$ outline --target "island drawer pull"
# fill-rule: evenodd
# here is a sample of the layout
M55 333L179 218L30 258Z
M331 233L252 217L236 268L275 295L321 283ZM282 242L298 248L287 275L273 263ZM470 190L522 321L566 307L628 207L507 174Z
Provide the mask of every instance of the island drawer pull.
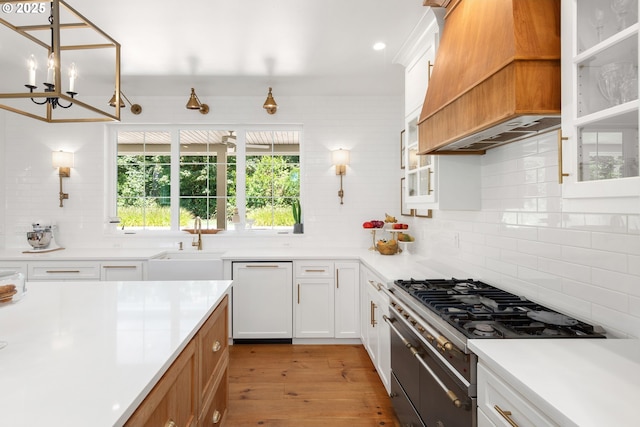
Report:
M218 352L222 347L220 341L216 340L213 344L212 348L212 352Z
M52 274L69 273L80 273L80 270L46 270L46 273L48 274Z
M513 427L519 427L517 423L511 418L512 412L510 411L506 411L502 410L497 404L495 406L494 404L494 409Z
M212 417L212 422L213 424L217 424L220 420L221 419L221 415L220 411L216 410L215 410Z
M171 419L170 419L165 423L164 427L177 427L177 424Z

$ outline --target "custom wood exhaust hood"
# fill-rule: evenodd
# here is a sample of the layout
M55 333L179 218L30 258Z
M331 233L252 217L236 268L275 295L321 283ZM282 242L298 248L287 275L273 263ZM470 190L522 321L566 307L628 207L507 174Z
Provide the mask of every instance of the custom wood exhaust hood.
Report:
M419 154L483 154L488 149L543 132L560 126L561 96L560 69L560 0L478 0L436 1L424 0L426 6L448 5L443 34L434 65L419 122Z

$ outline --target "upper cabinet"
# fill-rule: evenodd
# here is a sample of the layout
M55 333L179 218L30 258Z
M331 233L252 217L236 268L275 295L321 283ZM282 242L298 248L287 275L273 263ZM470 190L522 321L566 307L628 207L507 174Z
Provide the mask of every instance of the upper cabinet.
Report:
M558 135L559 153L559 180L562 184L565 211L574 211L614 213L639 213L640 209L639 144L638 134L639 114L638 87L638 3L632 0L562 0L562 133Z
M419 136L418 121L430 80L430 73L434 66L441 33L443 27L445 10L441 8L425 8L425 14L407 40L395 60L405 67L405 138L406 148L404 152L405 181L403 198L410 209L436 209L475 210L480 208L480 161L478 157L461 155L447 156L419 155Z

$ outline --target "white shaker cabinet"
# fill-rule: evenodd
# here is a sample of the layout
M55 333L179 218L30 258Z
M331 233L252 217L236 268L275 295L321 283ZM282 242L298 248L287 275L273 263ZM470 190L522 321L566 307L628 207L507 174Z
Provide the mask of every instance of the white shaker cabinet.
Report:
M385 286L383 281L368 268L364 266L361 266L360 314L361 318L361 339L377 371L380 378L388 393L391 392L390 384L391 378L391 354L390 329L388 325L381 316L388 315L388 310L389 302L388 297L378 290L379 287Z
M123 281L144 280L144 267L145 263L141 261L110 261L108 262L101 262L100 280L105 281Z
M429 77L435 62L437 48L444 23L444 8L427 8L426 12L405 43L395 60L405 67L405 129L403 135L405 148L402 152L405 180L403 197L409 209L474 210L480 209L480 156L439 156L418 154L418 122L429 83Z
M520 427L551 427L560 425L552 420L507 382L484 364L480 362L477 369L478 405L478 427L507 427L516 425Z
M614 213L639 213L640 209L638 70L638 3L633 1L562 0L562 132L558 134L558 181L562 183L563 209L569 211Z
M293 303L294 311L294 338L359 338L359 331L358 299L359 293L359 261L305 260L299 260L294 262L295 276Z

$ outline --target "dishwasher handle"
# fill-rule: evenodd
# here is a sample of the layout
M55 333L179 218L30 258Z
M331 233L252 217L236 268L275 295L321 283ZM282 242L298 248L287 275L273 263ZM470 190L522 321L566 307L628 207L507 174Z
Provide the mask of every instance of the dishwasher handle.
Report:
M439 386L446 394L456 408L463 408L463 402L456 396L455 392L449 389L440 379L427 364L421 356L419 350L408 341L393 324L394 320L383 314L383 319L400 339L405 346L406 346Z

